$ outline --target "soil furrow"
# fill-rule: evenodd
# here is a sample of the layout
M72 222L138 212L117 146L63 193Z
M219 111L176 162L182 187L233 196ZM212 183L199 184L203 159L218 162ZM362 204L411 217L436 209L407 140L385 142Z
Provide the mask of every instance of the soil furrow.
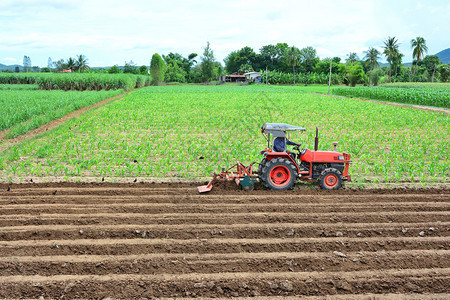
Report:
M289 203L232 203L223 202L211 203L201 203L201 210L233 210L238 211L244 208L257 210L262 209L268 209L270 210L279 209L283 210L287 208L292 209L298 209L302 208L306 211L310 209L315 209L320 210L325 208L336 209L348 208L353 209L387 209L391 210L411 208L414 209L417 207L424 208L436 208L444 210L450 210L450 203L443 202L416 202L400 203L396 202L368 203L343 203L339 202L331 204L329 203L305 203L301 202ZM96 202L92 200L86 200L86 203L53 203L45 201L35 201L31 203L22 203L18 204L16 200L11 200L6 203L1 204L3 209L10 209L14 210L23 209L49 209L53 208L57 209L61 208L88 209L95 207L101 209L107 207L120 208L127 207L152 208L156 210L165 209L189 210L200 208L198 203L152 203L148 201L144 202L133 202L119 203L111 201L106 201L103 203Z
M287 205L288 206L259 206L255 207L243 205L238 207L226 207L217 206L205 207L201 206L179 207L176 205L167 205L157 206L145 204L125 205L66 205L56 204L24 205L14 205L2 206L0 209L0 215L19 214L30 214L55 213L76 214L81 212L86 213L96 213L100 212L119 213L137 213L158 214L165 213L169 214L182 213L202 213L206 214L223 213L256 213L254 212L267 213L273 212L282 213L316 213L320 212L324 213L367 212L376 212L380 211L401 212L446 211L450 212L450 206L446 204L440 204L413 206L392 206L347 206L323 206L315 207Z
M154 195L150 193L141 195L132 194L120 195L115 194L111 195L95 195L87 193L85 194L67 194L61 190L50 189L47 194L37 195L29 192L24 194L11 192L0 194L0 203L8 204L12 202L33 204L38 202L55 203L109 203L115 202L120 203L165 203L188 204L246 204L283 203L328 204L334 205L355 203L372 204L366 200L368 195L295 195L280 197L276 195L233 195L204 197L204 195L169 195L165 194L159 195ZM416 194L407 194L405 195L374 195L370 197L374 204L416 202L444 202L449 201L450 194L434 194L430 195Z
M393 237L349 238L325 238L260 239L194 239L186 240L141 238L143 239L107 239L49 240L38 240L0 241L0 256L24 256L30 253L37 256L60 255L130 255L148 253L233 253L240 252L244 253L251 252L300 252L355 251L395 251L407 249L414 250L450 250L450 239L446 237L405 237L397 238Z
M199 195L195 184L182 183L166 184L58 183L28 184L0 184L0 298L95 298L145 298L166 297L175 298L222 297L295 297L310 296L343 299L358 297L389 299L421 295L425 299L438 299L448 295L450 282L450 189L341 190L337 191L312 190L305 186L291 191L239 191L234 184L218 184L211 193Z
M255 224L247 223L226 225L208 224L196 224L170 225L162 224L145 226L140 224L98 225L38 225L20 226L0 227L0 240L7 241L18 240L86 239L120 238L125 239L145 238L149 237L154 238L188 239L197 238L283 238L306 237L330 237L334 236L357 237L369 237L378 236L382 237L419 236L450 236L450 222L439 222L413 223L408 223L341 223L337 224L333 223L300 224L296 223Z
M446 293L450 284L450 269L423 269L415 270L407 269L405 270L387 270L340 272L273 272L259 273L255 272L235 273L222 273L206 274L200 273L148 275L120 274L98 275L61 275L49 277L45 276L2 276L0 282L0 295L7 295L11 297L39 297L45 295L51 295L58 298L69 293L78 298L91 298L94 294L99 298L111 297L122 298L154 297L213 296L219 294L226 296L253 296L257 295L274 296L347 294L352 293L413 293L419 290L423 292Z
M342 272L367 270L402 269L450 268L450 251L443 250L441 251L412 251L408 253L404 251L396 252L390 251L386 253L361 252L357 253L347 253L345 258L332 253L284 253L280 256L276 253L252 253L228 255L209 254L201 255L194 254L168 255L143 255L104 257L106 256L75 256L43 257L46 259L39 259L39 257L28 257L24 260L19 257L0 259L0 275L5 276L21 275L28 276L33 275L50 276L75 274L84 275L94 274L98 275L119 274L170 274L203 273L207 274L229 272L264 272L268 269L272 272L301 272L305 271L314 272Z
M173 214L112 213L68 214L60 214L44 213L37 215L32 214L10 215L0 215L0 226L43 225L58 225L70 224L75 225L98 224L134 224L139 223L143 225L156 224L218 224L255 223L267 224L272 223L297 223L301 224L308 223L400 223L444 222L450 219L450 212L370 212L362 213L358 212L334 213L311 213L307 214L297 213L283 213L271 212L268 213L199 214L197 213Z

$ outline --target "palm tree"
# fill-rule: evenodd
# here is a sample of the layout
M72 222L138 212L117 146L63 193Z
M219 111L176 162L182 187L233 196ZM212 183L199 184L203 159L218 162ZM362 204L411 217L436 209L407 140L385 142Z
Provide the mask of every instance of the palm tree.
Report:
M413 61L415 57L416 59L416 68L414 68L413 73L413 77L414 75L415 69L417 68L417 64L420 60L424 53L428 52L428 47L426 46L426 42L424 38L422 37L417 37L416 39L412 39L411 42L411 47L413 50Z
M398 46L399 48L398 40L394 37L388 37L388 38L384 43L384 50L383 54L385 55L390 66L389 71L389 80L391 80L392 66L394 59L398 54Z
M370 68L369 79L369 86L370 84L371 78L371 74L374 68L378 66L379 66L378 60L380 57L379 58L380 53L376 48L370 47L369 50L364 52L366 54L364 58L366 58L366 63L367 61L370 65L371 69Z
M292 66L293 70L293 82L295 85L295 67L299 65L300 55L300 50L297 48L293 46L288 48L287 48L284 54L285 55L285 59L288 66Z
M70 57L67 62L67 69L73 70L72 71L76 69L76 61L72 58Z
M351 52L346 56L348 56L347 61L347 63L353 64L354 63L359 60L359 59L356 53L352 52Z
M402 63L402 59L404 56L404 54L403 54L398 51L396 51L394 55L393 62L394 67L395 65L395 70L394 74L397 75L397 72L398 68Z
M88 63L87 57L81 54L77 56L76 63L76 68L78 71L79 72L90 69L87 63Z

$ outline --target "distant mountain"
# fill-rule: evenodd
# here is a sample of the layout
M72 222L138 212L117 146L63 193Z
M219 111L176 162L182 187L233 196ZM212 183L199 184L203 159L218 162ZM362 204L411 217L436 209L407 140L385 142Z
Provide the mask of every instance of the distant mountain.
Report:
M439 58L442 63L449 64L450 62L450 48L448 48L436 54Z
M16 66L18 66L21 72L23 69L24 68L20 65L8 65L0 64L0 72L8 70L14 71Z

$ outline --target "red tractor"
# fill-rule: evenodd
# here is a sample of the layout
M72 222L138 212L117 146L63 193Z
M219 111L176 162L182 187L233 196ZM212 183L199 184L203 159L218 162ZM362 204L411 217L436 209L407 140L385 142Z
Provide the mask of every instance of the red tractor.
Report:
M318 182L323 189L331 190L340 188L343 181L351 181L351 177L349 174L350 154L344 152L342 153L336 151L337 142L334 142L334 151L318 151L318 129L316 128L315 146L314 151L307 149L300 149L299 144L292 149L297 153L288 151L280 152L273 151L275 138L286 138L289 131L305 131L305 128L290 125L281 123L266 123L262 125L261 131L267 141L267 148L260 153L265 156L259 164L257 172L253 172L253 166L256 162L251 163L248 167L245 166L238 161L236 165L218 174L214 174L213 179L206 185L197 187L200 193L210 191L214 183L218 181L227 181L234 180L238 185L244 189L253 189L253 185L259 180L268 188L274 190L282 190L291 189L297 180L314 182ZM231 170L236 166L236 171Z

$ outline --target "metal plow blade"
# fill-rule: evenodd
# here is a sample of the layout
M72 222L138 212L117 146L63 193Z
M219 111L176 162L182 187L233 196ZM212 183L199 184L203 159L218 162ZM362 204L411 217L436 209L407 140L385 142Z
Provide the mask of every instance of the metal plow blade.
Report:
M218 174L214 174L213 179L206 185L198 186L198 193L205 193L211 191L215 182L220 181L235 181L237 185L245 189L249 190L253 189L253 184L254 182L251 178L253 174L253 166L254 162L247 167L242 164L238 161L234 166L226 170L222 169L222 172ZM240 184L241 180L244 183Z
M199 193L204 193L208 192L212 190L212 185L211 183L207 185L198 186L197 188Z

